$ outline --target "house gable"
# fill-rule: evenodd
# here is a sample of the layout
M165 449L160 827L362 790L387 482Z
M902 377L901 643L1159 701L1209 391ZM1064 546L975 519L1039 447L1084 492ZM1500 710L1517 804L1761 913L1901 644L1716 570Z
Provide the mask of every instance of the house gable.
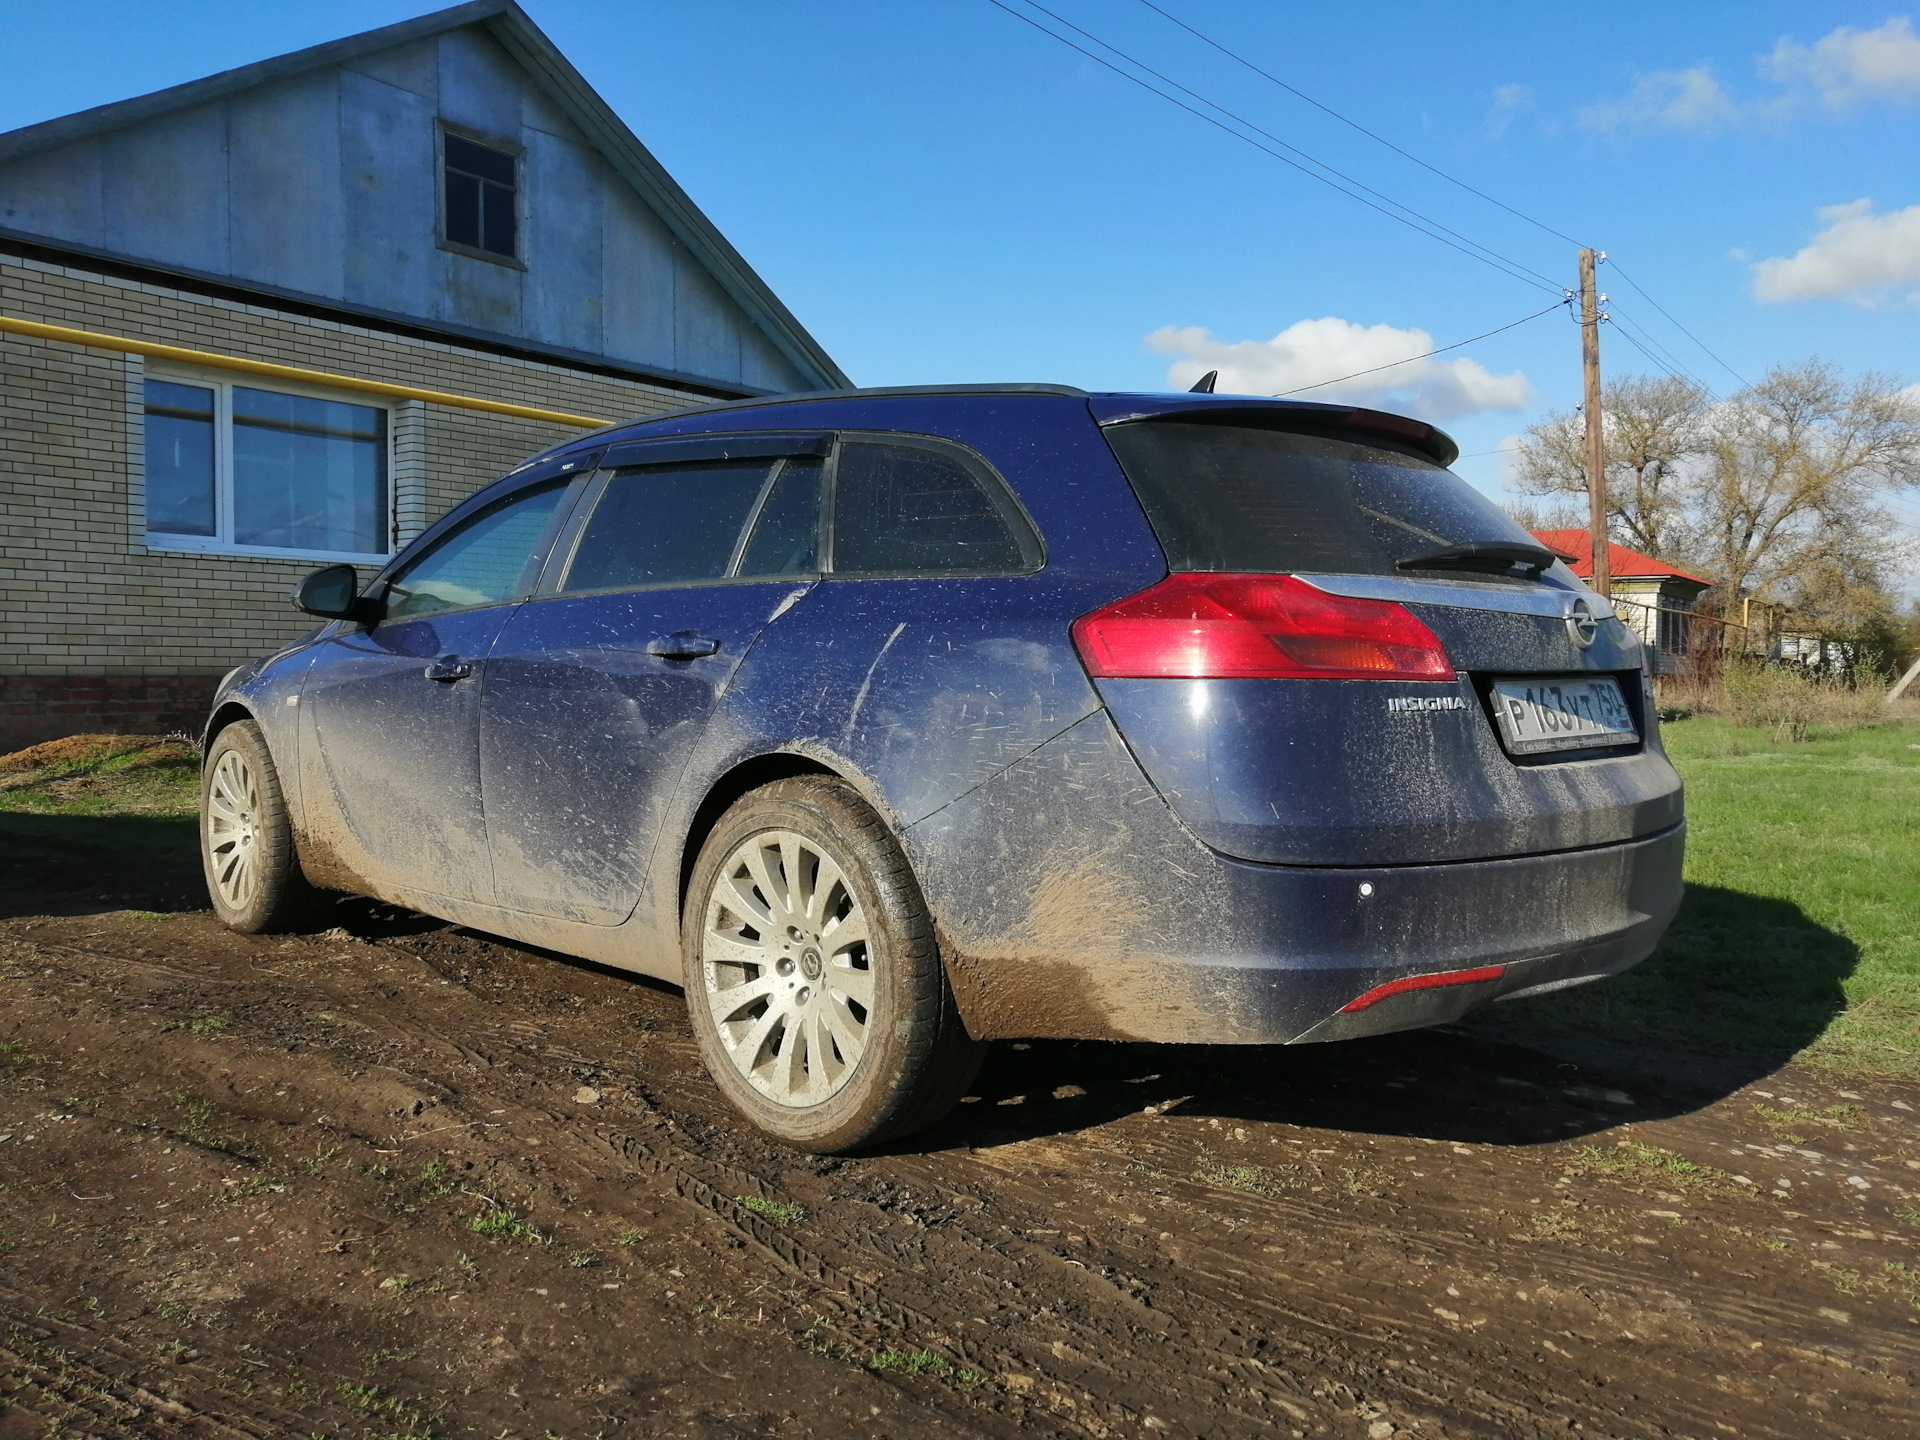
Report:
M0 231L225 283L621 364L750 392L838 388L848 380L539 30L509 0L482 1L0 137ZM440 243L438 143L443 130L520 154L521 265L480 258Z

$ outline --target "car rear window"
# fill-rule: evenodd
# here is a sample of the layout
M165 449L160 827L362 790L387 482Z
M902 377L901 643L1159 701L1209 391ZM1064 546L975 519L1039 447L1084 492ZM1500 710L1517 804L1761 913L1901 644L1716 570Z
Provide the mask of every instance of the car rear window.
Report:
M1539 542L1458 477L1429 460L1366 440L1214 423L1147 421L1116 425L1105 432L1175 572L1406 574L1396 563L1469 542ZM1417 570L1412 573L1489 581L1491 574Z

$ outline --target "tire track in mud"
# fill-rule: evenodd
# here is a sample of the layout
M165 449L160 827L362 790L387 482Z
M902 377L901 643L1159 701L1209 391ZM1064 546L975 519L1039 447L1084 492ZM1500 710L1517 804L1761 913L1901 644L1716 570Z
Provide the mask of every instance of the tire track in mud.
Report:
M277 1064L313 1067L317 1088L352 1089L362 1075L435 1101L375 1144L400 1148L470 1124L538 1134L543 1161L645 1194L691 1246L704 1231L739 1241L708 1256L735 1290L776 1275L830 1336L908 1350L930 1347L988 1377L972 1394L902 1383L914 1402L980 1434L1143 1435L1156 1420L1176 1433L1371 1436L1383 1424L1423 1436L1612 1436L1624 1440L1737 1433L1770 1440L1816 1435L1906 1435L1919 1343L1885 1327L1845 1337L1796 1297L1686 1284L1672 1268L1504 1234L1517 1221L1480 1210L1466 1234L1451 1198L1358 1197L1344 1204L1218 1188L1193 1177L1213 1154L1196 1118L1110 1118L1093 1126L969 1147L939 1131L931 1149L820 1163L781 1151L740 1129L697 1067L672 995L619 989L624 981L463 938L463 946L492 949L520 989L441 984L447 973L403 943L279 942L264 954L233 950L258 976L288 957L301 1007L336 1006L352 1028ZM544 974L557 989L615 998L659 1028L640 1045L587 1008L525 1014ZM1749 1338L1763 1339L1779 1366L1769 1389L1716 1390L1706 1372ZM274 1056L293 1002L279 995L228 1037ZM1779 1402L1823 1387L1825 1373L1844 1389L1844 1415L1795 1414ZM747 1208L739 1196L806 1203L808 1221L783 1227ZM123 997L90 985L87 1004L133 1016L150 997L139 980ZM78 967L142 966L142 958L66 947ZM560 1104L586 1072L607 1096L594 1110ZM229 988L244 981L162 967L165 981ZM524 1153L486 1145L495 1159ZM1310 1143L1343 1145L1323 1130Z
M313 1433L316 1419L338 1430L351 1422L349 1412L322 1401L296 1414L236 1388L219 1366L269 1368L268 1363L221 1349L200 1359L157 1364L154 1358L89 1325L49 1313L47 1306L12 1288L0 1284L0 1375L8 1384L4 1397L26 1412L47 1416L57 1430L73 1430L75 1415L87 1416L86 1434L133 1439L154 1434L155 1426L240 1440L282 1440L286 1436ZM260 1351L285 1366L291 1358ZM177 1397L190 1391L193 1404Z

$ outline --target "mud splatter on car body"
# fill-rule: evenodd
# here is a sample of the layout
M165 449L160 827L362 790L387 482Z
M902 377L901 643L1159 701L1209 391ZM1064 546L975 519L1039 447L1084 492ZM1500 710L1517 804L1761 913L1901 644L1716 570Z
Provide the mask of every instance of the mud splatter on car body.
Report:
M1446 674L1418 679L1089 674L1073 622L1189 569L1110 442L1118 427L1157 423L1303 435L1342 451L1353 474L1401 469L1466 515L1445 437L1416 423L1345 408L1217 397L1103 396L1035 386L861 393L715 406L604 432L541 457L454 510L368 588L376 603L421 560L523 495L558 497L510 595L395 621L339 621L222 686L215 717L258 717L291 788L301 862L316 884L363 892L497 934L678 982L682 891L694 853L726 804L752 786L802 772L844 777L893 828L931 909L957 1002L972 1034L1262 1043L1331 1039L1442 1022L1497 998L1609 975L1646 957L1677 907L1683 828L1679 782L1661 750L1637 641L1561 567L1530 574L1366 571L1305 574L1325 605L1403 613L1445 653ZM723 573L695 582L568 589L584 531L613 483L654 466L768 466L760 507L791 466L817 478L819 527L804 573L747 574L751 516ZM835 480L851 447L888 446L936 457L975 486L960 521L1002 548L977 571L846 568L855 537ZM1634 733L1548 754L1518 754L1503 740L1491 686L1516 674L1617 686ZM948 524L955 483L912 496L908 523ZM1599 605L1590 636L1571 627L1574 601Z

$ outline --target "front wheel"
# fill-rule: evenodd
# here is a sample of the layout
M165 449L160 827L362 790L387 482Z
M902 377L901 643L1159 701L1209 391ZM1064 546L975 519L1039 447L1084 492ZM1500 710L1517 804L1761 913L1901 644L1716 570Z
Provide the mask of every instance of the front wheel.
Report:
M949 1110L977 1074L985 1046L967 1037L945 977L928 912L907 863L883 821L844 780L804 775L752 791L725 813L703 846L692 874L683 919L684 981L694 1032L707 1068L728 1098L763 1132L798 1148L829 1154L870 1145L932 1125Z
M296 857L290 818L264 735L255 721L237 721L222 730L208 751L203 775L200 832L203 867L215 913L230 928L250 934L295 929L316 917L321 898L302 874Z

